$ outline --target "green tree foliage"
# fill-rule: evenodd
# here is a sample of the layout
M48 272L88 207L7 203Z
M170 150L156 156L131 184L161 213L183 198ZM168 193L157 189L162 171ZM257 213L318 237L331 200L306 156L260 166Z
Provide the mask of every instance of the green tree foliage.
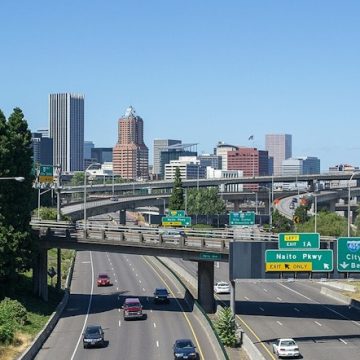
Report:
M273 229L272 227L273 232L279 233L282 232L289 232L293 230L293 222L282 215L281 215L277 209L273 212L272 221Z
M325 236L333 236L337 237L342 236L347 236L347 220L341 216L335 213L326 211L320 211L317 215L317 231L320 235ZM312 216L308 221L302 224L297 224L297 232L314 232L315 228L315 216Z
M71 185L73 186L84 185L84 172L75 172L71 180Z
M299 218L299 223L303 224L304 223L308 221L310 217L309 218L308 211L308 206L301 205L297 207L294 213L294 217L295 216Z
M233 315L230 307L225 307L221 310L220 310L215 321L215 328L222 342L226 346L234 347L236 344L236 335L235 337L236 329L236 324L234 315Z
M32 160L31 135L26 121L22 112L19 108L15 108L7 122L2 112L0 112L0 177L10 177L19 176L24 177L25 181L21 182L10 180L0 180L0 277L7 277L15 275L17 271L22 270L29 269L31 265L31 251L33 248L33 243L29 225L31 213L32 188L33 176L31 175L32 167Z
M45 220L52 220L56 221L57 219L57 210L56 208L44 207L40 207L39 211L39 215L40 219ZM61 220L70 220L70 217L65 215L62 215L61 213ZM38 215L38 209L34 209L33 212L33 214L36 218Z
M180 170L177 166L175 173L174 183L172 193L169 199L169 209L172 210L184 210L184 191L182 186L182 182L180 172Z
M15 333L18 328L23 325L27 322L27 312L25 308L21 303L16 300L12 300L8 298L6 298L0 302L0 343L7 344L12 343L15 337Z
M195 189L191 189L188 191L187 208L189 214L214 215L226 213L226 206L224 201L219 196L217 187L208 187L210 188Z

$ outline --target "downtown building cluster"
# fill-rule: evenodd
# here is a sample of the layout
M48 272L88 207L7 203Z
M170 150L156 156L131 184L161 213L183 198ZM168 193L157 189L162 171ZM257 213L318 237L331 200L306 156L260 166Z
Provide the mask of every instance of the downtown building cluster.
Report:
M128 107L125 112L118 120L118 128L117 137L109 147L95 147L93 141L84 141L84 96L79 94L63 93L49 94L49 128L37 130L33 135L34 162L41 164L60 166L63 172L71 174L77 171L83 171L95 162L102 166L95 170L95 175L111 176L115 175L128 180L135 180L161 179L172 180L178 167L183 179L224 178L249 177L271 175L296 175L320 173L320 160L313 156L301 156L293 157L292 152L292 134L265 134L265 149L259 149L254 146L247 146L230 144L220 141L214 148L212 154L197 154L197 143L185 143L180 139L154 139L153 144L153 165L149 166L149 151L144 141L144 120L138 115L133 107ZM241 185L233 185L234 190L241 191ZM254 140L254 136L249 136L248 141ZM251 190L251 184L246 187Z

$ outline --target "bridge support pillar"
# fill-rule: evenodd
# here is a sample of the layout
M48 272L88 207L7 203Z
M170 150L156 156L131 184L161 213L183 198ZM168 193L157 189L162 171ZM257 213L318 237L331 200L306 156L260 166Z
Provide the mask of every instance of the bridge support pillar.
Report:
M331 212L335 212L336 210L336 200L332 200L334 201L329 201L328 208L329 206L329 211Z
M209 261L198 261L198 300L205 312L210 313L214 313L215 309L215 305L214 292L213 288L214 286L214 263Z
M234 202L233 200L234 208L234 212L238 212L240 207L239 206L239 202L240 201L236 200Z
M235 303L236 305L235 298L235 282L236 281L232 280L230 282L230 307L234 316L236 314Z
M61 250L59 247L57 250L57 277L56 288L59 292L61 289L61 280L62 276L61 271Z
M34 268L34 274L33 272L34 280L34 287L35 293L45 301L48 301L48 291L47 276L48 276L47 272L48 262L47 253L47 249L39 249L39 252L37 256L37 260L35 265Z

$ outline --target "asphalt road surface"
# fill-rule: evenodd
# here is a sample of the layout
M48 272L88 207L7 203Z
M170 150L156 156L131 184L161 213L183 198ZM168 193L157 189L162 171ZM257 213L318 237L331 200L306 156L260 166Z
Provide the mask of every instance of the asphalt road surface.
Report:
M37 360L52 359L64 359L68 360L79 359L169 359L173 358L172 351L172 346L177 338L189 338L193 340L201 359L214 359L214 350L211 341L195 315L191 312L192 304L188 304L184 299L184 291L175 284L157 268L152 264L151 259L141 256L91 252L78 252L75 266L70 298L68 304L55 328L36 357ZM82 334L87 324L99 324L104 328L106 344L104 348L83 349ZM125 297L138 297L142 303L146 319L140 320L124 321L121 306ZM156 287L167 287L171 294L170 304L153 304L153 292ZM97 274L102 272L109 273L113 285L109 287L96 287L96 280Z

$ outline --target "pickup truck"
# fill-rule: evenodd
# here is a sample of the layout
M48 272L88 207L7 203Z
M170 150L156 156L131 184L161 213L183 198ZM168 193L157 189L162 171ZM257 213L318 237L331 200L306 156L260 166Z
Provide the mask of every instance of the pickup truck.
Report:
M140 300L137 298L126 298L122 307L123 309L123 314L124 320L135 319L143 319L144 315L142 311L142 306Z

